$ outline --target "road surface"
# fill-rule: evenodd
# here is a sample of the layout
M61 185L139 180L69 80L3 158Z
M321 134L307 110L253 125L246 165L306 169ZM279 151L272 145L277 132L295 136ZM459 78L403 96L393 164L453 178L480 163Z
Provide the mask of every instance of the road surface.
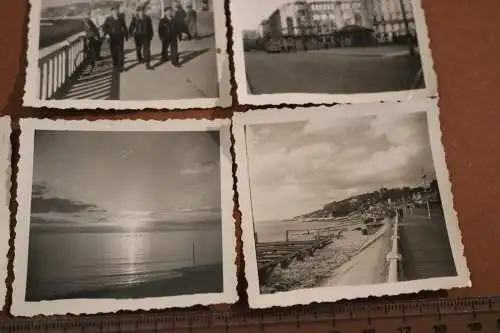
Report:
M262 51L255 51L245 52L245 59L247 79L250 93L255 94L284 93L322 93L337 94L366 93L405 90L419 88L423 88L423 80L419 79L419 74L421 67L420 56L409 56L407 50L398 45L397 47L350 48L291 52L270 54Z

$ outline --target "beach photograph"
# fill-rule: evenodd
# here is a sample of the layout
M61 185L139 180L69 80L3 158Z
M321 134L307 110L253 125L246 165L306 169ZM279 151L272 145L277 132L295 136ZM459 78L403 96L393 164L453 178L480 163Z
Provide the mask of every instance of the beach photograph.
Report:
M17 251L27 250L26 277L23 301L33 304L44 301L50 301L87 300L96 304L101 300L135 300L157 299L166 307L176 306L178 298L192 296L188 301L194 304L206 303L203 297L217 301L226 290L227 285L224 263L228 256L225 252L233 250L223 248L225 233L223 225L221 172L221 140L219 131L108 131L35 129L33 147L34 155L29 217L27 225L29 244L16 247ZM66 311L79 309L69 307Z
M221 82L226 52L216 52L217 47L226 50L224 7L213 0L43 0L31 1L29 51L31 62L28 66L28 74L36 83L27 87L26 102L53 105L57 107L104 107L129 106L138 101L143 101L153 105L185 108L190 106L211 107L219 105L219 100L229 94L229 82Z
M233 26L235 30L235 59L239 92L247 102L263 104L285 98L294 103L356 101L370 99L370 93L378 101L396 96L408 95L408 91L432 91L432 68L428 66L430 58L425 20L418 0L364 0L316 1L268 0L264 1L234 0L231 5Z
M242 120L246 141L241 153L247 155L246 164L248 191L242 200L247 200L243 230L247 233L245 256L250 273L247 277L253 304L264 304L268 306L288 304L283 298L297 298L296 304L306 304L313 301L330 301L348 293L346 287L361 288L352 294L364 292L363 296L407 282L408 290L416 291L426 288L425 280L458 278L458 271L453 252L446 219L447 211L443 208L442 195L434 162L428 125L427 112L377 114L326 118L317 114L305 119L278 120L278 115L267 122L264 115L249 115L247 119L260 119L254 123Z

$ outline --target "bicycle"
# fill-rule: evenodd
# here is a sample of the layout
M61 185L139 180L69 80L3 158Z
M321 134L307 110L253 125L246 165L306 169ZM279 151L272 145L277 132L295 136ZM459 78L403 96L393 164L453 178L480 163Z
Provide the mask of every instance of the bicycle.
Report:
M78 52L75 57L74 62L74 68L77 68L81 66L85 66L89 65L84 63L91 57L89 45L88 46L89 41L84 39L84 45L83 49ZM101 48L101 50L104 44L104 40L100 40L99 43L100 43L99 48ZM94 67L93 66L88 74L92 73L92 71L96 68ZM98 62L94 65L99 66ZM99 60L98 58L97 61Z

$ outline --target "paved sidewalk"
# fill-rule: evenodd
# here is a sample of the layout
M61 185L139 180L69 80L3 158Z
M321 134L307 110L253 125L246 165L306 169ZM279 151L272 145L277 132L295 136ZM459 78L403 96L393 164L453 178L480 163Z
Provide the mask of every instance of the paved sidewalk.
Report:
M455 267L445 223L441 210L437 208L431 209L431 219L428 219L426 208L416 208L412 210L414 215L406 214L400 223L400 240L405 280L412 280L436 277L456 276L457 272Z
M362 247L361 251L334 271L332 277L325 281L322 286L326 287L330 287L350 285L366 285L380 283L385 283L387 278L387 273L386 256L391 247L390 229L390 225L388 224L374 235L374 240L368 242Z
M135 50L127 54L125 67L126 71L120 75L120 100L165 100L195 98L218 98L218 77L214 44L214 36L205 39L180 42L179 47L181 68L174 67L170 62L160 64L161 52L161 44L159 40L154 41L151 48L154 59L151 63L155 70L146 70L145 64L137 64ZM126 48L130 49L134 46L130 40Z

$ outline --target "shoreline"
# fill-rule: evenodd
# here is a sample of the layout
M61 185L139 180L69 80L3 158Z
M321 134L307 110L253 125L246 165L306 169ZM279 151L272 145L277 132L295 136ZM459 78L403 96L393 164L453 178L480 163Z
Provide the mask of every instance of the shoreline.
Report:
M133 299L159 297L166 297L186 295L215 293L219 293L223 292L223 263L191 267L186 267L172 270L172 272L181 274L178 276L122 286L111 286L93 290L86 290L47 297L26 297L26 301L30 302L63 300L68 299L104 299L108 298L119 299Z
M343 233L343 237L336 240L331 244L319 251L313 256L307 258L303 261L297 261L291 264L288 268L283 268L277 267L271 275L265 284L260 284L260 290L261 294L269 294L294 290L312 288L320 286L333 277L335 271L343 265L347 263L371 244L376 241L388 226L386 223L370 235L363 235L361 231L353 229Z

